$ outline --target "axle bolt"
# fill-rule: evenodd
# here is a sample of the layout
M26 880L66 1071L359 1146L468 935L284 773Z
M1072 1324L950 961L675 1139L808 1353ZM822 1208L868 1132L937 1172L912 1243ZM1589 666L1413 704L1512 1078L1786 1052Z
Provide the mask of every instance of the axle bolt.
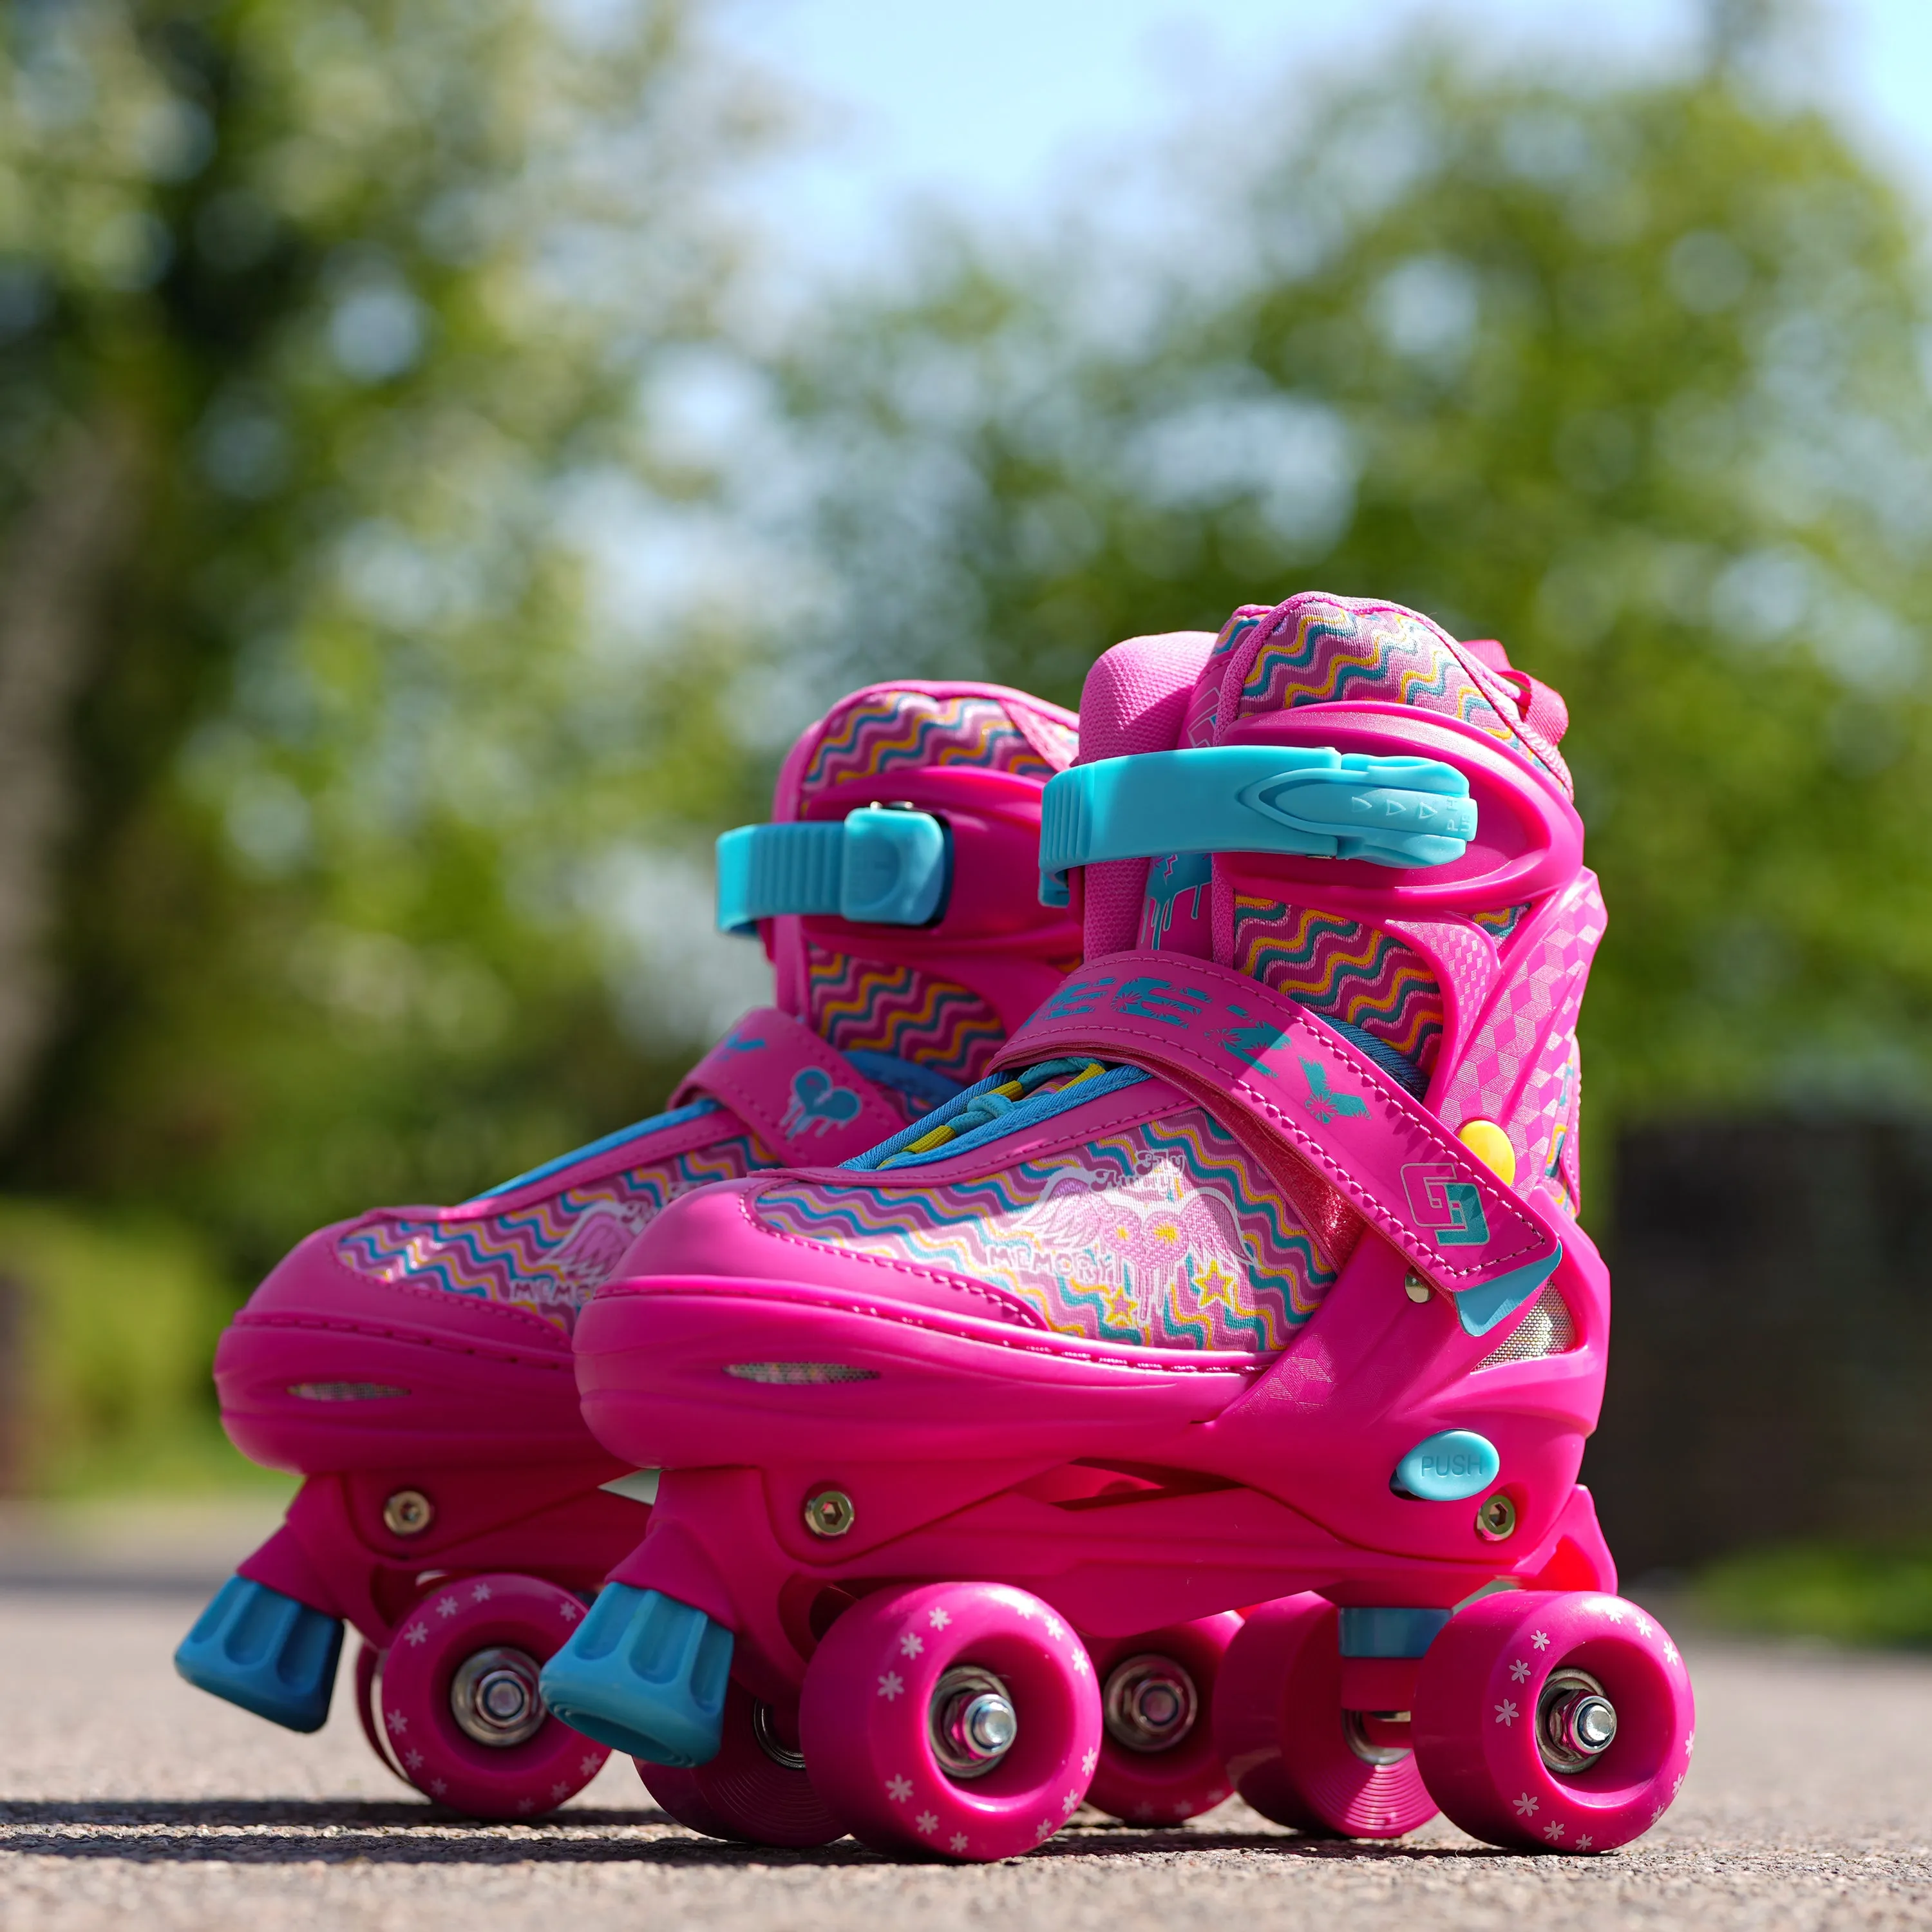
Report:
M403 1489L390 1495L383 1504L382 1514L383 1523L391 1533L399 1537L413 1537L425 1532L434 1520L436 1509L427 1496L416 1489Z
M854 1504L848 1493L836 1489L826 1489L808 1497L803 1508L806 1526L814 1534L824 1538L835 1538L845 1534L853 1526L856 1514Z
M1485 1500L1476 1513L1475 1526L1478 1534L1487 1540L1498 1541L1508 1538L1516 1529L1517 1517L1516 1506L1507 1495L1498 1492Z
M1411 1270L1405 1275L1404 1288L1408 1298L1411 1302L1418 1305L1426 1304L1431 1298L1431 1289L1428 1281L1417 1271Z

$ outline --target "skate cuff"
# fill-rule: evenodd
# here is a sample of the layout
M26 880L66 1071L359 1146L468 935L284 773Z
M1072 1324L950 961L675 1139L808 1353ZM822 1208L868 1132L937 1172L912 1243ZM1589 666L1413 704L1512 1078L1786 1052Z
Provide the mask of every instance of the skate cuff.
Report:
M1190 853L1250 852L1360 860L1394 868L1435 866L1461 859L1477 828L1477 807L1463 774L1442 760L1341 753L1328 747L1232 746L1120 757L1072 767L1055 776L1044 791L1040 853L1042 904L1068 904L1067 872L1094 862Z
M839 820L748 826L725 832L717 841L717 923L721 932L753 934L760 920L780 915L835 916L854 922L908 926L928 925L943 911L950 882L950 842L940 821L922 811L866 806Z

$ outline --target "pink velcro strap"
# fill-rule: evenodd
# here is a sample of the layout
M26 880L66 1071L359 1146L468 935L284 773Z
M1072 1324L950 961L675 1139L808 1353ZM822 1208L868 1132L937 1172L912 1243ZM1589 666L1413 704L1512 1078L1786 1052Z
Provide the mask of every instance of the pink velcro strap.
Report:
M1552 746L1559 742L1567 730L1569 721L1567 704L1558 692L1526 672L1512 670L1508 675L1519 692L1519 708L1526 724Z
M1160 1074L1226 1116L1231 1102L1284 1143L1431 1279L1454 1293L1496 1286L1511 1276L1540 1281L1561 1256L1560 1243L1531 1209L1406 1090L1294 1003L1244 974L1171 952L1138 951L1111 956L1077 971L994 1058L994 1068L1078 1052L1136 1064Z
M845 1059L810 1030L776 1008L755 1010L745 1016L691 1072L673 1099L679 1105L701 1093L720 1100L756 1132L788 1166L837 1165L901 1131L905 1120Z

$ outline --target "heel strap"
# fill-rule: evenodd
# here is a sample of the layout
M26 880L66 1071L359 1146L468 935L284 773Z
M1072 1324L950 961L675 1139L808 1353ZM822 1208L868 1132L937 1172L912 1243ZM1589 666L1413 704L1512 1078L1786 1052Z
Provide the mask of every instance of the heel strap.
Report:
M939 820L924 812L886 806L860 807L842 820L748 826L722 834L717 842L717 925L727 934L754 934L759 920L782 915L835 916L856 922L908 926L926 926L942 913L950 883L950 840Z

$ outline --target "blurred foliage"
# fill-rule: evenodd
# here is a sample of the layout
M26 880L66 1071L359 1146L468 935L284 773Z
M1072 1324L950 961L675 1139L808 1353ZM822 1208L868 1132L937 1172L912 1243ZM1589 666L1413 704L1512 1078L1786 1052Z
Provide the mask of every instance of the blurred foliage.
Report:
M662 358L713 337L731 252L714 178L764 136L768 106L694 47L677 0L570 10L538 0L20 0L0 23L0 535L24 529L89 463L110 468L122 515L64 526L88 602L88 671L74 715L55 940L60 1006L0 1176L10 1187L160 1206L212 1232L238 1284L319 1220L384 1199L450 1198L650 1110L690 1043L643 1047L618 1024L608 908L626 856L757 808L713 695L740 646L729 634L659 640L598 608L597 544L638 507L702 500L711 478L656 449L647 401Z
M872 664L984 668L1070 703L1091 657L1118 637L1173 628L1217 628L1232 607L1312 587L1403 601L1463 635L1496 638L1569 700L1569 755L1612 917L1583 1021L1593 1118L1749 1102L1923 1104L1932 1060L1932 736L1923 624L1932 599L1932 419L1919 238L1900 196L1820 113L1761 94L1736 59L1671 82L1584 88L1478 75L1440 56L1416 58L1351 86L1261 91L1250 110L1221 114L1112 189L1156 227L1151 247L1087 212L1036 249L959 232L929 240L910 283L850 302L788 365L788 388L817 452L815 542L842 574L836 617Z
M254 1479L272 1486L283 1479L251 1468L222 1436L207 1369L214 1341L232 1307L229 1286L207 1244L155 1217L80 1216L38 1204L0 1202L0 1251L18 1347L8 1351L8 1372L20 1378L7 1405L6 1488L50 1493L152 1488L193 1489Z
M1724 1559L1700 1574L1691 1598L1698 1612L1728 1628L1783 1637L1812 1637L1849 1645L1932 1648L1932 1550L1815 1543L1745 1552Z

